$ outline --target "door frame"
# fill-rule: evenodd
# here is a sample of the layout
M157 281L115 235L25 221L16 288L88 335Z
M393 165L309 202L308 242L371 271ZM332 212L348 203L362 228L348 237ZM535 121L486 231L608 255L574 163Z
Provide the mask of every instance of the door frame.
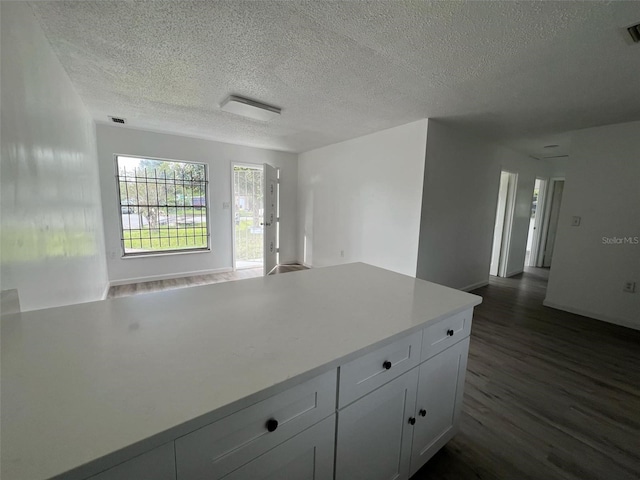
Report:
M263 207L263 221L264 225L263 236L263 266L264 276L269 275L275 271L279 264L279 191L279 181L280 170L279 168L265 162L263 165L263 188L264 192ZM267 223L267 210L266 203L269 178L271 168L275 173L275 204L276 208L273 213L275 226ZM270 227L275 227L273 232L274 242L275 264L268 272L266 269L268 264L267 260L268 250L267 245L268 241L267 232Z
M518 192L518 181L519 177L518 173L505 169L500 169L500 179L505 172L510 176L507 185L507 191L504 210L504 217L502 227L502 233L500 239L501 244L498 253L498 261L497 276L502 277L507 277L507 271L510 248L517 192ZM500 197L500 189L501 179L499 185L495 209L496 213L493 224L494 230L494 242L495 240L495 229L499 214L498 209L498 205ZM493 260L494 245L492 242L492 253L491 260Z
M235 196L234 171L236 166L241 167L252 168L262 170L264 175L264 167L262 163L238 162L233 161L231 164L230 178L231 190L231 222L232 256L232 271L237 271L236 262L236 247L235 242L236 238L235 225L235 215L236 213ZM263 213L264 211L264 197L263 199Z
M504 170L511 175L509 183L505 209L505 221L503 227L503 233L498 272L499 276L503 277L507 277L508 271L508 262L510 254L510 250L514 217L515 213L515 208L519 177L518 173L507 170ZM514 182L510 182L512 178Z
M535 188L535 181L539 181L544 184L538 193L537 203L534 222L534 231L531 248L531 256L529 259L529 264L524 266L538 266L538 260L540 252L540 246L542 239L542 234L543 226L547 216L546 211L546 207L547 193L549 189L550 180L546 177L540 177L536 176L534 183L534 190Z
M544 211L544 216L542 222L542 227L540 233L540 237L536 262L536 267L543 267L544 259L544 252L546 248L547 238L550 222L550 216L552 205L553 196L555 192L556 186L559 181L565 182L565 177L552 177L548 179L545 197L546 195Z

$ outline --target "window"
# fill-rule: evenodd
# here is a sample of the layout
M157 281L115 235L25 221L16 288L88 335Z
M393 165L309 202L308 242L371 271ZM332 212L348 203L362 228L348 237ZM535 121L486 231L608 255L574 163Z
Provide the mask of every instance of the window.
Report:
M207 190L208 182L206 164L154 159L117 155L116 160L122 249L125 256L143 255L182 251L209 251L208 204Z

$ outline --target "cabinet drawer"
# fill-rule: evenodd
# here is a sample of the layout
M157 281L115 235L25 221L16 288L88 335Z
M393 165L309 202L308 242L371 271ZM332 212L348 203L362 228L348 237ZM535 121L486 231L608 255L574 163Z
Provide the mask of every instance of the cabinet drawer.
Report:
M229 474L223 480L328 480L333 478L335 431L335 414L306 430Z
M176 459L178 478L182 480L213 480L221 478L331 414L335 411L336 387L336 370L328 372L237 412L176 440ZM277 424L271 425L272 431L268 431L269 420L276 420Z
M176 480L174 444L172 442L163 445L89 478L88 480Z
M340 367L339 396L338 407L341 408L345 406L397 377L415 366L419 364L422 332L415 333L395 341L374 351L345 364Z
M425 360L448 348L462 339L470 335L471 323L472 319L473 309L470 309L463 312L453 315L425 328L423 334L421 361Z

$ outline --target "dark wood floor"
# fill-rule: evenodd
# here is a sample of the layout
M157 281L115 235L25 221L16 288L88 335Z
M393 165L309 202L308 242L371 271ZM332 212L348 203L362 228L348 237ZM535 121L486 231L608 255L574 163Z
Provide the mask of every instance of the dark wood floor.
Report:
M535 268L510 279L492 278L491 284L472 292L484 297L483 304L476 308L472 330L461 432L417 473L411 480L440 479L538 479L605 480L640 479L640 332L542 306L549 271Z

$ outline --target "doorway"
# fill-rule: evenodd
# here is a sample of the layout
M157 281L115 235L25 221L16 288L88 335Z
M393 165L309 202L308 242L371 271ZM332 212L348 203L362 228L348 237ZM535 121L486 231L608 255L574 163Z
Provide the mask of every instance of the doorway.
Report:
M550 183L549 193L551 200L548 206L546 216L548 221L545 221L541 237L542 241L540 248L541 255L538 259L537 266L550 267L551 265L558 224L559 215L562 201L564 186L564 179L552 179Z
M233 216L234 248L233 269L262 268L264 264L264 228L263 224L264 208L264 169L262 165L239 164L233 164Z
M545 208L545 196L547 184L547 179L536 178L532 197L531 214L529 222L529 226L526 249L525 266L537 267L540 242L542 230L543 215Z
M500 185L497 204L490 269L490 275L503 277L507 277L508 258L508 254L510 246L517 185L518 174L502 170L500 178Z

